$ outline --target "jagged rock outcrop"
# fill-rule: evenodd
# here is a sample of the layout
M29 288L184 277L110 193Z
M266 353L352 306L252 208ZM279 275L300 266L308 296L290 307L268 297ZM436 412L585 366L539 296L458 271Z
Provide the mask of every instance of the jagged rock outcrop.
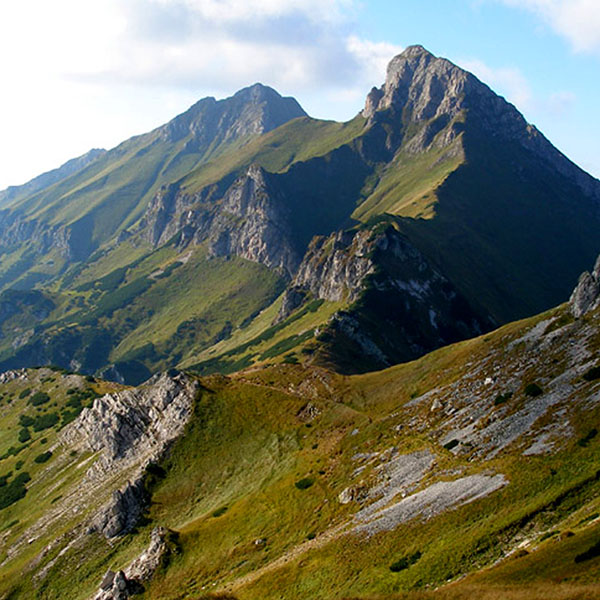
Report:
M105 395L95 400L91 408L84 409L76 421L63 431L63 439L66 443L81 446L93 452L101 452L101 459L95 462L96 471L111 469L116 462L137 461L142 455L151 460L161 453L167 443L179 435L190 416L198 383L183 373L172 376L166 374L156 375L141 387Z
M86 474L87 491L100 490L104 493L125 477L130 481L124 487L113 491L109 499L92 518L88 531L96 531L109 538L127 533L134 527L145 505L143 474L148 465L159 460L172 441L182 434L185 426L191 415L198 386L197 381L181 373L173 376L165 374L155 376L144 385L134 389L106 395L96 399L91 407L84 409L78 418L64 430L61 437L63 444L100 454Z
M98 532L106 538L113 538L130 532L135 526L143 511L146 501L146 495L143 480L140 476L137 480L127 483L123 489L114 491L110 501L98 514L89 528L89 532Z
M105 574L101 582L99 590L92 600L124 600L143 591L143 583L150 580L165 557L170 553L171 549L168 542L169 530L163 527L154 527L149 545L125 570L113 571L109 569Z
M575 318L579 318L588 312L600 306L600 256L599 256L591 273L586 271L580 277L578 283L573 292L569 300L569 306L572 313Z
M244 175L234 182L225 195L220 208L211 225L209 236L209 250L214 256L236 255L278 270L290 277L295 271L300 259L291 242L291 226L284 202L280 201L279 193L272 184L267 173L261 167L251 166Z
M7 210L0 210L0 248L11 249L21 244L31 244L37 254L44 254L55 248L68 260L73 257L72 232L69 227L51 225L32 218L28 218L18 211Z
M162 189L152 201L140 226L143 236L155 246L163 244L177 234L179 247L190 243L199 244L206 242L211 256L224 256L235 255L277 270L287 277L291 277L300 262L300 257L292 241L292 226L289 213L272 176L259 166L252 165L229 186L218 185L210 186L191 196L173 186Z
M494 138L516 141L545 161L554 169L566 177L574 180L587 195L600 201L600 186L599 181L578 167L553 146L533 125L529 124L515 107L493 91L473 75L443 58L436 57L421 46L413 45L392 59L389 63L385 82L381 88L373 88L367 97L362 115L375 124L381 112L390 109L400 112L404 123L420 123L424 125L410 141L406 140L408 150L420 152L428 148L434 141L437 146L448 146L464 128L463 120L474 123L488 135ZM444 129L445 134L435 138Z
M491 321L474 310L448 279L429 263L423 255L392 225L382 223L373 227L336 233L326 238L319 238L312 243L290 287L286 292L278 320L284 319L309 296L331 301L347 301L350 308L335 313L319 337L327 348L328 357L342 370L358 368L366 360L371 368L411 359L442 345L470 337L490 328ZM338 360L339 354L347 352L343 366Z

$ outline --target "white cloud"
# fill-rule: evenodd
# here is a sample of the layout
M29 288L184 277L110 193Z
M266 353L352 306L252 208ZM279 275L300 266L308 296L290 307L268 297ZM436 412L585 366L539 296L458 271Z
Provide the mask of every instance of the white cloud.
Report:
M400 49L390 44L372 42L353 36L360 0L126 0L98 0L89 3L78 0L23 0L0 3L0 77L4 85L0 100L0 129L2 133L0 186L19 183L97 145L109 147L134 134L149 130L187 108L194 100L207 95L224 96L258 81L299 98L309 112L319 117L351 117L359 110L370 87L382 83L386 63Z
M475 59L467 59L460 62L461 67L471 72L497 92L502 94L520 110L525 111L531 108L533 97L529 83L519 69L512 67L505 67L495 68L491 67L482 61Z
M373 84L384 81L387 65L392 57L402 52L403 48L400 46L385 42L374 42L362 39L353 35L347 39L347 48L363 66L365 74L368 74Z
M600 2L596 0L500 0L505 4L528 10L539 16L559 34L568 39L574 49L583 52L600 52Z

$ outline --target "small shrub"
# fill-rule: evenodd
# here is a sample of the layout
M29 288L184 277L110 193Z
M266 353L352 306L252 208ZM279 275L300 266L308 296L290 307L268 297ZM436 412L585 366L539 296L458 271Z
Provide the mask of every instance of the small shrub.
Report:
M29 403L34 406L38 406L42 405L46 403L50 400L50 396L44 392L37 392L30 397Z
M451 440L445 444L444 443L444 448L446 448L448 450L450 450L457 446L459 443L459 441L455 439Z
M583 562L591 559L600 556L600 540L592 546L587 550L575 556L575 563Z
M27 491L25 484L32 479L27 472L22 472L13 479L10 483L5 486L0 488L0 510L5 508L16 502L25 496Z
M422 555L420 551L414 553L403 557L391 564L389 568L391 572L399 572L404 570L408 568L415 563L420 559Z
M226 506L222 506L214 511L212 514L213 517L219 517L226 513L228 509L228 507Z
M498 394L494 400L494 405L497 406L505 403L512 397L513 393L511 392L505 392L507 393L502 393Z
M50 450L39 455L34 458L34 462L39 463L37 464L42 464L46 462L52 457L52 453Z
M24 463L24 461L22 460L18 460L15 465L15 469L18 471L19 470L23 467Z
M595 438L598 434L598 430L596 428L592 428L586 435L578 440L577 444L581 447L587 447L590 441Z
M30 395L31 391L31 388L27 388L23 390L22 390L19 395L18 397L21 399L22 399Z
M307 540L312 540L316 538L316 534L317 533L311 532L307 534Z
M314 479L312 478L306 477L308 478L303 478L296 482L295 483L295 487L300 490L304 490L310 488L314 483Z
M524 390L525 395L529 396L530 397L535 397L539 396L543 394L543 390L542 389L538 384L534 383L529 383L531 384L527 384Z
M31 439L31 436L28 429L24 426L20 431L18 435L18 441L22 443L25 443Z
M32 426L34 422L33 418L27 415L20 415L19 420L19 424L23 427L27 427Z
M33 427L34 431L38 432L52 427L59 422L59 417L57 413L47 413L35 417L33 421Z
M593 381L599 379L600 379L600 366L595 366L591 368L582 376L584 380L589 381Z

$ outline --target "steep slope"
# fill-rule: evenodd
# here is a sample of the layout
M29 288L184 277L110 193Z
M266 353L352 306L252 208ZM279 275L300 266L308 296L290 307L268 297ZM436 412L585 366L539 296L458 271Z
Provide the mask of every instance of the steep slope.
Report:
M31 440L15 441L21 414L36 420L35 403L47 414L90 387L98 394L106 384L48 370L12 372L0 375L3 398L0 470L7 485L25 492L0 511L4 522L0 593L12 597L83 599L119 592L124 599L134 592L158 600L206 597L279 598L393 597L446 599L479 598L593 598L598 595L599 461L598 351L600 344L597 297L584 306L580 301L592 275L583 278L570 304L381 372L345 377L317 368L287 365L198 380L178 373L164 374L139 389L113 390L86 406L71 425L50 424L42 433L28 424ZM38 388L49 396L39 404ZM24 469L32 479L17 479Z
M70 260L85 260L96 248L136 220L161 185L185 175L191 169L228 148L241 146L251 139L305 113L295 100L282 97L270 88L257 84L236 93L233 97L218 101L213 98L205 98L171 121L149 133L128 140L54 185L49 185L14 202L3 216L3 224L0 230L0 244L9 254L15 244L29 244L36 259L57 247ZM20 275L31 266L22 260Z
M297 105L258 85L220 103L207 98L169 124L125 143L73 176L19 203L32 216L3 230L11 250L1 257L0 286L40 287L56 309L26 333L17 318L7 321L0 345L0 364L9 369L54 361L65 367L100 373L119 363L119 378L135 384L154 371L176 364L208 373L277 360L315 362L347 372L378 368L417 357L441 345L476 335L495 325L539 312L566 299L579 274L600 251L598 238L600 183L570 162L509 104L469 73L415 45L391 60L385 85L369 94L363 113L347 123L322 122L302 115L266 131L298 113ZM361 244L351 244L336 257L335 245L351 230L353 236L378 237L380 223L391 225L395 242L379 248L375 262L359 277L335 268L327 276L352 279L331 295L310 277L319 277L320 265L362 264ZM222 294L213 292L218 268L224 268ZM79 233L85 260L72 264ZM415 260L401 260L394 254L400 245ZM110 158L108 177L95 172ZM8 339L14 321L18 348ZM41 258L33 246L51 249ZM287 295L276 298L287 283ZM250 290L250 302L239 301ZM39 225L57 219L57 225Z

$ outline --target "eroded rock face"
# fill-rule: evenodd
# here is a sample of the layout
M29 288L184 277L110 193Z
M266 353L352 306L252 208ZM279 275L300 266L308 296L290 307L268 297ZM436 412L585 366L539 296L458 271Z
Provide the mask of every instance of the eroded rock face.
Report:
M101 534L106 538L111 538L128 533L134 528L142 513L147 500L142 478L138 478L136 481L128 482L123 489L114 491L110 502L99 512L89 530L90 533L95 531Z
M584 272L580 277L578 283L569 300L570 309L574 317L579 318L588 312L600 306L600 258L599 256L592 272Z
M108 394L96 399L91 407L83 410L79 418L64 431L63 438L67 443L81 446L94 452L101 452L101 459L95 463L95 469L105 471L113 467L116 462L125 463L138 460L143 456L150 460L155 460L160 455L166 444L180 434L191 415L197 382L182 373L172 377L166 374L153 376L144 386L112 394Z
M124 571L120 570L116 572L109 569L105 574L100 584L100 589L92 600L124 600L143 591L143 583L150 580L166 555L171 551L167 539L170 531L163 527L154 527L149 545Z
M96 399L91 407L83 410L80 416L62 432L62 440L64 444L100 454L87 473L84 491L92 495L96 489L101 494L111 488L115 490L92 519L88 532L96 531L109 538L125 534L132 530L143 510L146 500L143 483L143 474L148 465L159 460L171 442L183 433L185 425L191 416L197 389L197 382L183 373L175 376L164 374L155 376L142 386ZM118 483L126 478L126 485Z
M369 357L371 369L384 366L403 360L411 360L424 353L445 344L478 334L491 326L486 318L477 314L454 287L399 231L390 225L381 227L335 233L328 237L314 240L305 256L291 285L286 292L277 321L285 319L309 297L332 301L344 301L350 303L349 308L334 315L327 326L325 334L334 338L331 344L332 352L336 353L339 343L346 347L350 344L354 349L356 363L360 362L360 357ZM351 305L357 301L360 306L356 308Z
M449 145L463 129L463 116L490 136L517 142L547 162L562 175L574 179L584 192L600 201L600 187L598 180L583 171L560 152L532 125L528 123L515 107L493 91L472 74L458 67L449 61L435 56L419 45L409 47L389 62L385 84L379 89L374 87L368 95L362 115L375 123L380 112L392 109L402 114L403 121L426 124L407 145L407 150L420 153L432 144L442 147ZM443 130L444 135L436 137Z
M300 262L300 255L294 246L289 212L273 177L258 166L252 164L245 173L227 186L224 182L206 188L191 196L174 186L165 188L158 193L152 201L140 226L144 238L155 246L163 244L176 235L180 247L207 242L210 256L226 256L235 255L277 270L286 277L291 277Z
M289 276L294 273L300 260L290 241L292 236L289 218L283 202L279 201L279 194L270 181L268 175L261 167L251 166L244 176L235 181L224 196L219 213L214 217L209 234L209 251L216 256L236 255L278 270Z

